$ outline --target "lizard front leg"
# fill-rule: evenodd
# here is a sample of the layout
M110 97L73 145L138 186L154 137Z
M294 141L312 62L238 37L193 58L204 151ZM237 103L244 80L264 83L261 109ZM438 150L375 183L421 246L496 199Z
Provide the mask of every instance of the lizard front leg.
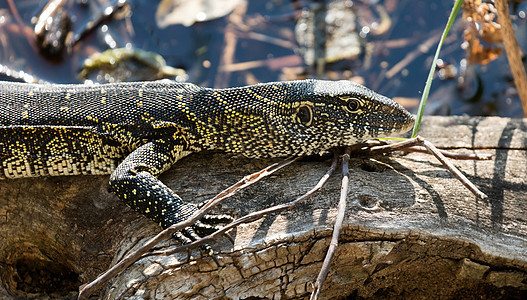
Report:
M162 228L166 228L181 221L188 219L197 209L195 205L184 201L156 177L170 167L173 163L186 154L183 150L184 146L161 140L154 140L143 145L128 155L123 162L119 164L112 174L109 182L112 192L133 209L159 224ZM199 234L209 233L216 228L198 221L190 227L175 235L178 240L184 243L190 242L199 238Z

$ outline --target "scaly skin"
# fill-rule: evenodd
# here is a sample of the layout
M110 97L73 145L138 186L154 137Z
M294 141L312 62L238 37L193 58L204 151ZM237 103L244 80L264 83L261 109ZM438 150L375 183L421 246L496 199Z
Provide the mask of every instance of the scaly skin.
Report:
M0 179L42 176L87 175L111 174L110 185L113 192L129 206L158 223L164 228L186 219L196 210L195 206L183 201L156 177L181 158L193 152L216 149L256 158L317 154L336 146L342 146L408 131L414 123L414 117L397 103L360 85L347 81L302 80L289 82L277 82L237 88L219 89L202 88L192 84L167 81L124 83L96 85L40 85L0 82ZM206 225L199 222L183 232L188 239L180 235L180 239L187 241L198 238L194 230L208 229Z

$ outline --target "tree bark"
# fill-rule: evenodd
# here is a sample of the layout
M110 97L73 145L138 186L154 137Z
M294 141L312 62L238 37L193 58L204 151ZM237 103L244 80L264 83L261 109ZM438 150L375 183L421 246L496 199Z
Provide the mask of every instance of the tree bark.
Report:
M455 161L455 165L490 198L486 201L478 200L431 156L417 153L351 159L348 209L340 243L321 295L325 299L348 296L370 298L521 298L527 295L527 135L527 119L464 117L426 117L421 127L421 135L439 147L451 149L455 152L478 152L495 154L491 161ZM132 211L107 191L108 176L21 179L0 182L0 299L31 296L41 297L74 298L79 285L90 281L130 251L138 247L160 230L157 225ZM136 299L235 298L307 298L321 266L330 239L340 190L340 175L334 175L322 190L290 211L244 225L231 232L235 244L224 238L210 245L217 253L214 258L201 256L198 250L192 252L188 262L186 253L142 259L111 281L98 296L105 299L132 297ZM242 177L278 160L252 160L219 153L198 153L185 158L160 177L184 199L200 202L210 198ZM230 199L217 212L239 216L296 198L312 187L329 167L330 160L308 159L293 164ZM171 240L158 246L164 248L177 244Z

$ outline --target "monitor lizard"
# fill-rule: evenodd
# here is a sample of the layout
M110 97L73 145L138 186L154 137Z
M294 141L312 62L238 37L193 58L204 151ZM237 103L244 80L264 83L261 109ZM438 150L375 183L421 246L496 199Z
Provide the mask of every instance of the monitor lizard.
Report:
M119 83L94 85L72 84L55 84L47 85L0 82L0 179L11 179L24 177L110 174L109 184L112 192L134 210L141 213L165 228L188 218L198 209L195 205L184 201L156 177L180 159L193 152L204 150L217 150L240 154L252 158L295 156L323 153L333 147L342 146L408 131L414 123L414 117L399 104L360 85L349 81L328 81L308 79L288 82L274 82L242 87L220 89L204 88L193 84L170 81ZM181 242L189 242L214 229L214 216L208 216L176 235Z

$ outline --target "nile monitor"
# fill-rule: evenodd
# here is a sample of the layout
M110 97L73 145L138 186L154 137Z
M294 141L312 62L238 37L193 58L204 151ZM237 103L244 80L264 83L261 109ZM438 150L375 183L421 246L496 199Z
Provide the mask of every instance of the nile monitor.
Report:
M156 177L181 158L193 152L215 149L255 158L318 154L336 146L348 145L366 140L404 132L410 129L414 121L413 116L397 103L360 85L347 81L302 80L298 81L268 83L236 88L218 89L202 88L192 84L166 81L106 84L98 85L41 85L0 82L0 179L42 176L85 175L110 174L110 189L125 203L165 228L188 218L198 208L183 200ZM198 222L177 235L181 241L194 240L211 226Z

